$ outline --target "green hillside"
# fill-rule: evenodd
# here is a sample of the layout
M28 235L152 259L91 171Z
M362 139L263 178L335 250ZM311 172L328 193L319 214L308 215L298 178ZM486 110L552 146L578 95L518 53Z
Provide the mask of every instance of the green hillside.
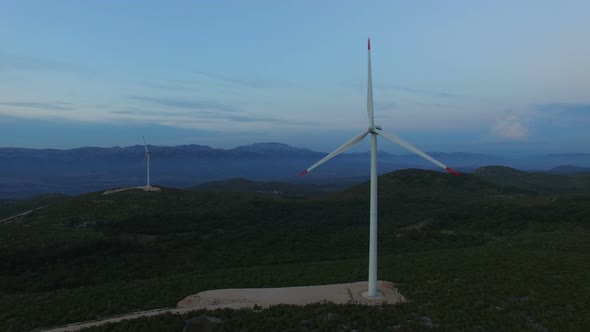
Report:
M502 186L514 187L539 192L585 192L590 191L590 173L583 173L583 172L568 174L558 174L535 172L525 172L503 166L488 166L477 169L473 174L483 180Z
M110 316L145 309L171 307L184 297L207 289L245 287L275 287L359 281L366 279L368 240L368 183L318 197L292 199L259 193L198 191L163 188L162 192L126 191L105 195L99 192L59 200L20 219L18 223L0 224L0 331L24 331ZM400 291L412 301L406 304L369 309L325 304L305 307L282 306L260 311L245 310L237 312L223 310L210 313L226 320L226 330L334 330L334 326L347 326L341 330L383 330L394 325L403 330L437 329L530 330L538 326L552 330L565 326L582 331L590 328L587 318L590 314L590 255L588 251L590 228L590 193L578 190L549 192L496 184L477 175L455 177L437 172L411 169L380 176L379 201L379 278L399 283ZM185 317L171 315L100 327L95 331L178 331ZM328 312L334 320L324 319Z
M208 182L200 184L191 188L192 189L198 191L241 192L246 192L264 194L272 196L290 198L299 198L313 196L317 196L340 190L346 187L346 182L340 183L335 183L327 185L303 184L295 184L275 181L267 182L256 181L240 178L235 178L227 180Z

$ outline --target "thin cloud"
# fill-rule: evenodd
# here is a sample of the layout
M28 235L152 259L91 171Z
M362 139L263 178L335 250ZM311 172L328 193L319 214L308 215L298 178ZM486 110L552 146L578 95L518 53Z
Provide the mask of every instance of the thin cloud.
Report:
M243 112L239 112L233 108L210 101L200 101L180 99L167 99L148 97L133 97L133 99L149 102L157 105L177 108L180 111L164 111L144 110L140 108L130 108L111 111L110 114L124 116L129 116L137 119L142 118L147 121L162 121L162 119L166 119L172 123L201 123L205 122L209 123L214 122L249 123L262 123L286 125L313 125L313 123L309 122L254 115Z
M384 83L377 83L372 86L381 90L394 90L406 92L411 94L420 96L452 98L463 97L467 96L456 93L452 93L447 91L431 90L424 89L401 85L396 84ZM355 81L354 82L348 81L344 81L340 84L347 87L351 87L358 88L360 92L362 88L366 88L366 83L362 83Z
M185 109L193 109L197 110L208 109L213 109L225 112L235 112L238 110L236 108L230 105L220 103L215 101L209 100L193 100L177 98L165 98L142 96L131 96L128 98L139 101L153 104L161 106L171 107Z
M449 104L440 103L434 102L429 102L410 100L404 100L404 103L410 104L427 107L432 108L446 108L453 107L453 105Z
M398 104L395 102L375 102L374 108L380 110L378 109L386 110L390 110L398 108Z
M192 83L190 82L175 80L163 80L148 80L141 82L142 85L149 88L153 88L162 90L171 91L193 92L199 89L191 87Z
M86 71L86 69L81 66L49 59L39 58L22 55L17 55L2 53L0 53L0 69L7 70L45 71Z
M437 97L454 98L460 96L457 94L451 93L443 91L439 91L427 90L416 88L398 85L392 85L391 88L413 94L419 95L423 95Z
M7 106L23 108L33 108L46 110L57 111L61 111L72 110L73 108L67 105L71 104L64 102L0 102L0 106Z
M234 122L243 123L269 123L273 124L296 125L312 125L312 122L308 122L289 120L281 119L269 117L249 116L247 115L235 116L231 116L225 117L226 120Z
M184 79L177 79L157 78L143 81L141 84L147 87L173 91L193 91L199 89L203 84L221 86L231 89L242 88L262 88L283 87L289 85L288 83L284 81L263 79L255 76L255 80L247 80L199 70L187 70Z
M186 111L155 111L138 109L130 108L131 109L114 110L107 112L111 114L122 115L133 115L162 116L186 116L191 114Z
M553 113L578 116L590 116L590 104L572 103L548 103L544 104L536 105L536 110L543 113Z
M294 125L312 125L312 123L308 122L284 119L279 118L269 117L254 115L243 113L238 114L232 113L223 113L207 111L201 111L190 115L193 120L200 121L205 120L209 121L213 120L218 121L226 121L236 123L266 123L271 124Z
M236 84L248 86L257 87L261 85L261 83L259 82L243 80L225 76L217 74L210 73L198 70L194 70L193 72L201 76L203 76L210 79Z
M289 84L285 81L273 80L263 80L258 77L256 81L250 80L246 80L222 75L214 73L207 72L199 70L193 70L192 72L204 77L210 79L235 85L239 85L249 87L253 87L258 88L263 87L267 88L269 87L284 86Z

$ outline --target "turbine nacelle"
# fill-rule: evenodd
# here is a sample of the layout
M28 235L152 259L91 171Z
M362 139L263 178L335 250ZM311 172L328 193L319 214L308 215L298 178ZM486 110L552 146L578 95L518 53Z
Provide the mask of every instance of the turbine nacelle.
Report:
M372 127L370 127L367 129L369 133L379 134L377 132L378 130L382 130L381 126L376 125Z
M143 137L144 147L146 156L148 154L149 154L148 146L146 142L145 137Z

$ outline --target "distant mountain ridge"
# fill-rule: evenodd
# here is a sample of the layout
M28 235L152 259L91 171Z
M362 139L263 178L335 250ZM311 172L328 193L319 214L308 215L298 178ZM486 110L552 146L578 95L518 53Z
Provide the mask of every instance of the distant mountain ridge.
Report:
M328 153L300 147L294 147L284 143L272 142L266 142L239 146L231 149L214 148L210 146L194 144L171 146L148 145L151 151L160 153L165 156L174 155L179 155L183 153L195 153L189 157L205 155L210 156L242 156L281 154L302 155L324 155ZM0 147L0 161L15 157L40 156L94 156L98 157L119 156L145 152L142 144L125 147L116 146L112 147L83 147L68 149L40 149L28 148ZM510 157L490 154L459 152L443 152L429 151L428 154L436 158L450 158L460 160L472 160L476 159L491 160L510 160L517 161L525 157ZM580 158L589 163L588 167L569 165L557 165L563 167L577 167L585 171L590 169L590 154L581 153L562 154L550 154L532 155L528 157L532 159L547 158ZM378 151L380 157L389 157L422 160L419 156L410 153L404 154L394 154L383 151ZM370 156L370 151L362 152L342 153L343 157L361 157Z
M175 146L164 146L150 145L151 159L151 184L183 188L194 186L204 182L221 181L233 178L246 178L258 181L274 181L322 184L338 181L361 181L368 178L369 156L367 152L355 153L345 153L312 172L304 178L296 177L299 173L323 157L326 153L275 142L239 146L231 149L224 149L194 144ZM51 192L67 194L76 194L116 187L145 185L144 147L140 145L126 147L84 147L66 150L50 149L0 148L0 199L21 198ZM590 154L521 156L517 157L458 152L454 153L430 152L435 158L461 172L470 172L484 165L504 165L519 169L563 173L565 168L551 169L561 165L578 165L575 167L590 167ZM379 151L378 170L380 174L400 169L415 168L439 170L435 166L418 156L410 154L397 155Z
M248 145L239 146L228 151L239 153L254 154L285 154L289 153L298 154L319 154L322 152L318 152L305 148L293 147L283 143L269 142L271 143L256 143Z
M549 172L559 174L569 174L586 173L590 173L590 168L588 167L584 167L569 165L560 165L549 170Z

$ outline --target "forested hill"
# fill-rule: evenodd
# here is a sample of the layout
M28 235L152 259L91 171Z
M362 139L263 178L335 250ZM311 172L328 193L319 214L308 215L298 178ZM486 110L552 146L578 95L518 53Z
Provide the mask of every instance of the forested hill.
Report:
M503 166L489 166L479 168L472 173L477 177L485 181L501 186L519 188L539 192L585 192L590 190L590 172L555 173L557 174L545 172L525 172L515 169Z
M291 198L252 192L201 191L164 188L156 193L135 189L105 195L102 191L55 199L44 207L0 225L0 331L24 331L110 316L138 310L171 307L187 295L208 289L225 288L294 286L358 281L366 279L368 236L368 182L344 190L317 196ZM356 311L363 314L347 315L351 307L323 305L301 308L284 307L263 311L219 311L211 314L224 318L228 331L257 329L273 321L279 326L300 326L303 316L314 328L326 330L342 325L361 330L385 330L389 325L408 330L424 329L428 322L444 330L471 329L499 330L526 329L538 325L553 331L567 325L586 331L590 312L590 263L587 247L590 230L590 192L576 191L548 192L495 183L469 173L459 177L434 171L408 169L382 175L379 179L379 278L396 282L402 294L411 300L408 304ZM187 316L167 316L160 319L148 319L120 324L119 330L175 331ZM328 312L335 321L323 319Z

